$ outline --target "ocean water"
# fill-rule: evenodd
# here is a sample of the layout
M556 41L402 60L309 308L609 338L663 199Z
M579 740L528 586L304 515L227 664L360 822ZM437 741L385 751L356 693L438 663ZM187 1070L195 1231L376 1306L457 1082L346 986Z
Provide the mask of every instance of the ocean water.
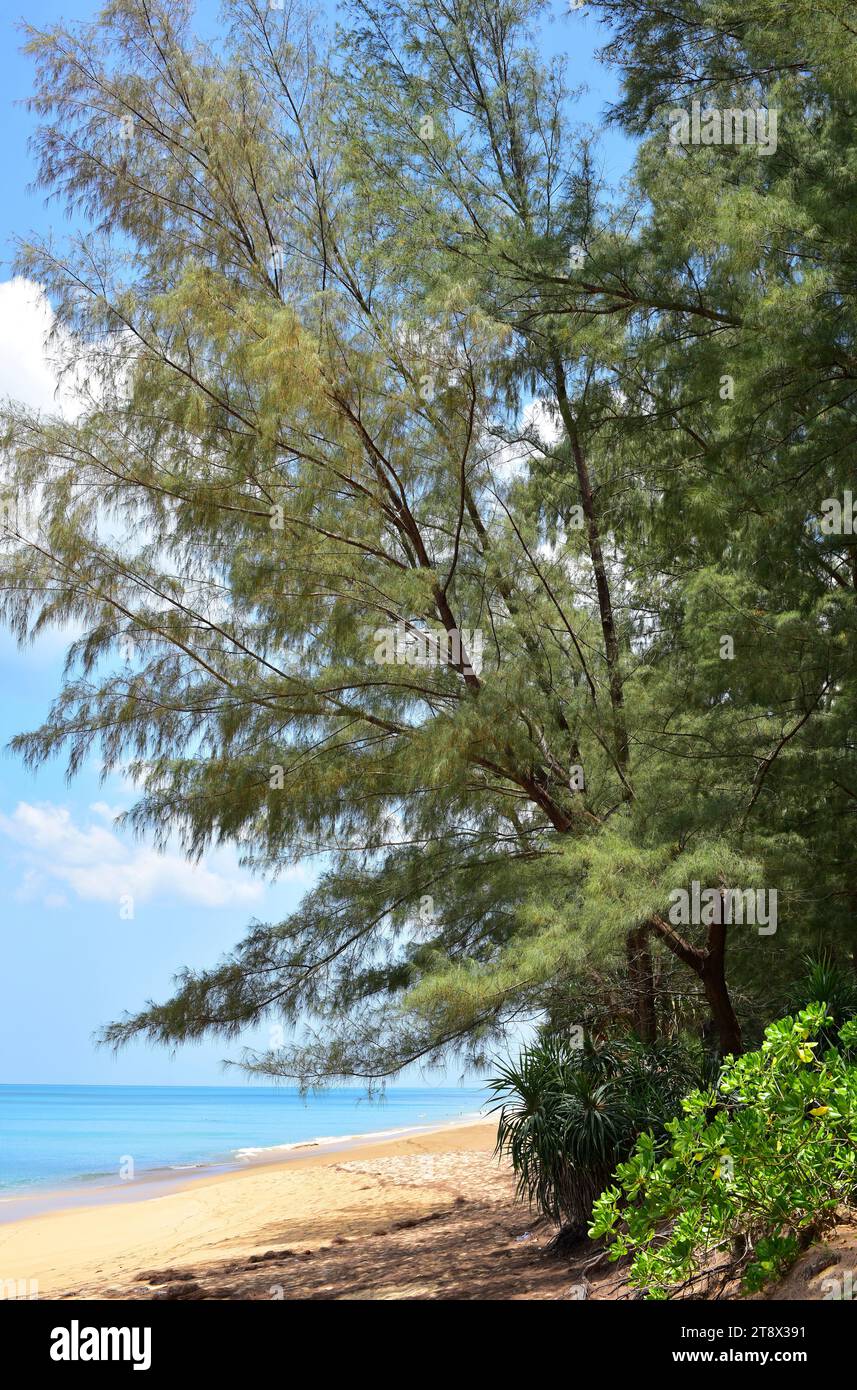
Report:
M265 1151L318 1140L430 1126L476 1114L487 1102L486 1092L478 1088L389 1088L383 1100L370 1100L361 1088L337 1088L303 1099L295 1088L282 1086L48 1086L0 1085L0 1197L9 1198L51 1188L79 1188L122 1179L131 1159L135 1178L229 1165L266 1157Z

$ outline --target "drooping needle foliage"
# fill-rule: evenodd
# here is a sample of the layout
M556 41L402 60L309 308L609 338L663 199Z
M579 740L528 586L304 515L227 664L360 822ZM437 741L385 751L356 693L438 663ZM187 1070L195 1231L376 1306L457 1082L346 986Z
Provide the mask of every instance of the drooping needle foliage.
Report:
M647 1043L680 1027L708 1028L721 1053L739 1052L818 935L841 954L853 941L857 767L854 736L857 561L852 532L823 529L823 504L853 484L857 366L857 37L844 0L818 11L806 0L679 0L668 9L632 0L594 0L625 87L615 118L640 140L633 176L622 191L603 186L596 144L579 129L561 61L541 57L535 31L550 13L538 0L354 0L336 37L297 5L229 0L219 43L200 43L185 0L111 0L92 24L27 32L35 67L40 180L80 228L69 239L21 246L19 269L48 288L78 407L74 416L8 410L3 485L19 506L2 546L2 611L22 640L53 624L73 626L68 670L50 717L15 743L32 764L64 750L74 772L90 757L130 769L141 790L128 822L196 852L225 841L266 872L316 855L319 880L286 922L253 925L228 961L186 973L173 996L108 1028L114 1043L142 1034L170 1044L276 1017L298 1025L293 1043L247 1060L254 1069L314 1081L342 1075L378 1078L456 1048L474 1061L516 1020L582 1016L598 995ZM672 143L664 110L699 103L779 112L777 146ZM779 894L777 929L669 917L673 895L692 886Z

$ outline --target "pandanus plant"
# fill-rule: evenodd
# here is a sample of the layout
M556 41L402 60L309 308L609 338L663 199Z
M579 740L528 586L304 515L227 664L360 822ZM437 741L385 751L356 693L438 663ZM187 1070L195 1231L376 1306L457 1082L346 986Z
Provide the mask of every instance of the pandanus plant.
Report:
M664 1138L666 1122L679 1113L682 1097L705 1080L712 1066L699 1047L674 1039L644 1045L633 1037L599 1045L586 1038L580 1046L569 1035L543 1034L523 1048L518 1059L501 1063L489 1084L499 1116L496 1152L509 1157L517 1178L517 1194L550 1220L561 1225L566 1240L584 1236L595 1200L607 1184L617 1164L629 1156L640 1133L650 1131L657 1142Z

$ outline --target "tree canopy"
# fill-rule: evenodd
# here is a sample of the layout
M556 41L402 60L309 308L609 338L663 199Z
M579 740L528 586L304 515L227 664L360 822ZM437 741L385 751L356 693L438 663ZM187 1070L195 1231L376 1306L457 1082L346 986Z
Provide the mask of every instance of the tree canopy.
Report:
M514 1020L540 1018L633 1028L645 1039L710 1018L722 1052L765 1024L798 956L820 936L836 950L853 950L857 792L854 535L827 526L825 504L853 487L857 348L857 35L849 5L765 0L592 0L624 88L611 118L640 140L633 172L622 190L604 185L596 143L579 125L562 64L538 51L539 0L353 0L336 35L298 4L229 0L221 45L202 45L185 0L113 0L91 24L27 34L35 64L40 182L82 225L65 242L22 245L18 268L48 287L81 405L73 419L8 408L3 476L37 518L6 533L2 613L23 641L52 623L77 625L63 686L45 725L14 740L30 764L65 751L72 773L96 750L106 770L128 764L142 792L127 821L194 854L225 841L266 872L318 855L319 880L287 921L253 925L228 960L184 973L172 998L109 1026L109 1041L232 1036L266 1016L296 1025L293 1042L244 1059L251 1069L312 1083L348 1075L376 1080L453 1050L476 1062ZM693 884L778 893L777 931L670 917L671 896ZM777 113L775 142L675 144L669 112L703 108Z

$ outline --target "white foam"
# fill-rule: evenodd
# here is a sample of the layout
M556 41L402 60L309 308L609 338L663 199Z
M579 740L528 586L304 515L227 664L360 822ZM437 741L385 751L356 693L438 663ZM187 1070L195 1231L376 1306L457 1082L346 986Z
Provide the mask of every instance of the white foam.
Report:
M417 1126L402 1126L384 1130L347 1134L320 1136L305 1140L264 1147L246 1147L234 1151L234 1157L246 1161L281 1154L293 1153L297 1150L318 1148L327 1145L338 1145L361 1141L368 1142L425 1133L475 1122L485 1118L483 1112L477 1111L446 1120L439 1120L436 1124Z

